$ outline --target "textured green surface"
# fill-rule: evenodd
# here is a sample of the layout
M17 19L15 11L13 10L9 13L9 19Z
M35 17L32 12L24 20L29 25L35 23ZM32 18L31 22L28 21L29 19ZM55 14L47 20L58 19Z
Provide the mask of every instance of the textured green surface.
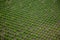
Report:
M60 5L60 0L0 0L0 40L60 40L60 31L59 33L60 29L60 7L59 3Z

